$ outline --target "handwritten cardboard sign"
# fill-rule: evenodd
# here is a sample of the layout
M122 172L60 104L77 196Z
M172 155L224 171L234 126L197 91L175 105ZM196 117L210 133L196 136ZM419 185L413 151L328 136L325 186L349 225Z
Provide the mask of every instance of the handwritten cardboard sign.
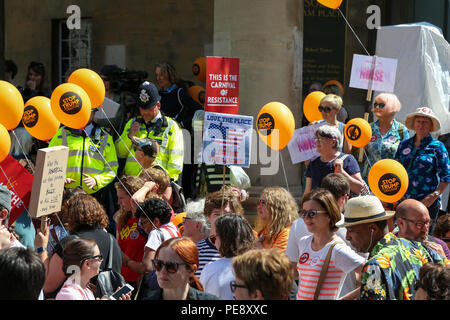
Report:
M38 218L52 214L61 210L61 206L68 159L69 152L69 148L64 146L58 146L39 150L38 150L36 162L36 166L30 203L29 212L32 218Z
M397 59L394 59L354 54L350 82L349 87L384 92L394 92L397 66Z
M320 155L316 150L315 135L315 131L320 127L327 123L323 121L316 124L300 128L295 130L294 134L290 141L288 145L288 149L290 154L292 163L295 164L309 160Z

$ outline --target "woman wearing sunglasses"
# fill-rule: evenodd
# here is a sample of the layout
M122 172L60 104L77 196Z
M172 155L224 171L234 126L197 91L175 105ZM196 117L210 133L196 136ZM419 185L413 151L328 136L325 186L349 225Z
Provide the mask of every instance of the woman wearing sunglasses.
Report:
M339 151L349 154L351 151L352 146L350 144L344 137L343 131L345 126L345 124L341 122L337 119L338 114L342 106L343 102L341 97L337 95L333 94L328 94L321 100L320 104L319 109L325 122L329 125L338 128L341 135L342 140L340 144Z
M176 237L163 242L156 252L154 259L152 261L153 267L156 271L157 279L160 289L152 290L145 293L143 300L217 300L217 297L209 293L203 292L203 287L194 273L199 265L198 258L198 251L194 242L188 238L182 237Z
M293 262L298 272L299 280L297 296L297 300L311 300L315 298L321 300L336 300L341 290L346 274L352 271L356 274L357 287L359 286L361 273L365 259L360 256L341 240L334 232L338 229L335 225L341 218L341 213L334 197L327 189L316 189L311 192L304 195L302 200L301 207L300 216L304 221L307 229L312 235L305 236L299 240L299 258L298 262ZM321 272L326 260L329 250L331 250L331 256L326 274L321 286L316 292L318 285ZM341 299L353 299L358 297L358 288Z
M371 123L372 133L372 138L368 145L365 148L365 156L362 169L362 177L367 182L368 176L371 166L381 159L394 159L394 157L400 142L409 138L409 132L405 125L394 119L395 115L401 110L401 103L395 94L389 93L381 93L375 97L372 111L378 120Z
M77 238L68 242L64 248L63 257L63 271L68 277L64 284L56 296L56 300L95 300L94 291L95 293L95 287L89 281L98 274L100 270L100 266L103 260L103 257L98 246L94 240L83 238ZM119 299L129 299L129 295L127 296L123 296Z
M339 151L342 141L341 134L337 127L325 125L318 128L315 133L316 149L320 156L314 159L312 159L308 165L306 173L306 183L304 192L307 193L312 190L320 187L323 178L332 173L341 173L349 180L350 186L350 190L355 194L359 195L364 186L364 183L361 177L359 165L353 155L343 153Z
M261 195L257 211L258 215L256 225L256 229L258 233L257 246L260 248L269 248L276 247L284 251L286 250L291 225L298 217L298 206L291 194L285 189L281 187L269 187L264 189Z

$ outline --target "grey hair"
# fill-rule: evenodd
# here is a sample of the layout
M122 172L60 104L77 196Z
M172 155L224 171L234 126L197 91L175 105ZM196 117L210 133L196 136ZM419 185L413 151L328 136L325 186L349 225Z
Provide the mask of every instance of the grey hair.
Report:
M319 127L315 132L315 136L319 136L332 138L336 140L336 144L335 149L339 150L342 147L343 143L343 137L341 134L339 129L335 126L327 125L326 125Z
M205 238L209 236L211 230L211 226L209 221L205 215L204 214L205 198L201 198L201 199L195 201L191 201L187 203L185 208L186 216L186 217L191 219L196 222L200 222L201 224L200 234L205 237Z

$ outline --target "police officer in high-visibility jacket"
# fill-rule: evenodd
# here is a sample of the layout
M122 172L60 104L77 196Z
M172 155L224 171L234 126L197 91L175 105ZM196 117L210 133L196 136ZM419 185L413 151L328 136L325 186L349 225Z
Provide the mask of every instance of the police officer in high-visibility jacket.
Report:
M124 171L124 175L133 175L138 176L142 169L141 165L136 161L135 152L132 147L132 137L142 138L146 137L154 139L159 145L159 152L156 160L160 166L166 170L173 181L178 181L179 177L182 172L184 159L184 149L183 134L177 122L163 114L160 110L161 106L160 102L161 98L155 85L150 82L144 82L140 87L140 95L138 101L139 109L141 116L132 119L127 123L121 136L116 142L116 147L119 158L127 158Z
M111 183L117 175L118 166L118 162L116 150L112 137L104 128L93 122L94 115L97 109L92 109L91 117L84 130L73 129L64 126L60 128L49 144L50 147L63 145L69 147L69 155L66 174L66 188L81 186L88 194L94 194Z

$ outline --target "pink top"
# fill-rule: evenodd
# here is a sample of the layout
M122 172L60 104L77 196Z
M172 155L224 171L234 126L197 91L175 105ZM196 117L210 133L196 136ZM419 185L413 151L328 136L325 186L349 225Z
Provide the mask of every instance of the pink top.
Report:
M93 292L88 288L83 289L81 286L71 279L68 279L64 284L60 291L58 293L55 299L56 300L95 300L95 297Z

